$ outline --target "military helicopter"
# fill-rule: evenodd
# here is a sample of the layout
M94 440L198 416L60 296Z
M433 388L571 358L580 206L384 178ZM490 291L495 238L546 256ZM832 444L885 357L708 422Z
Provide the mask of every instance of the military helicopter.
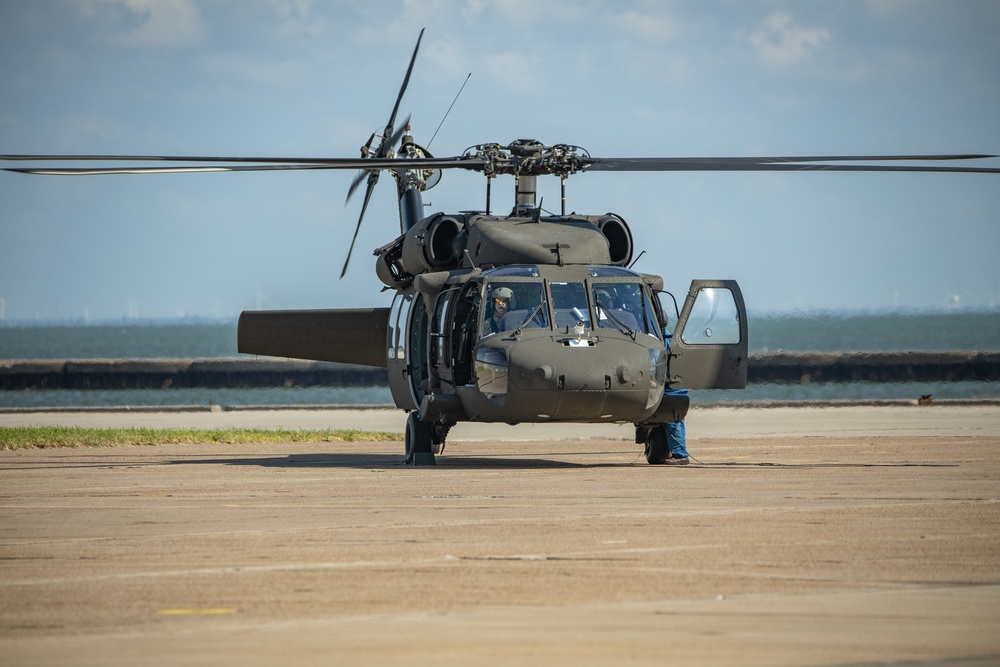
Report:
M394 176L399 207L400 236L374 251L376 276L396 294L389 308L242 312L238 326L238 350L242 353L386 367L393 403L408 413L405 429L406 463L432 466L451 428L460 422L567 422L632 424L649 464L663 463L669 454L663 424L685 419L690 399L664 389L742 388L746 385L748 344L746 307L736 280L692 280L682 307L663 287L662 277L633 270L633 236L623 216L616 214L583 215L565 212L566 178L582 172L681 171L945 171L1000 173L1000 168L940 164L945 161L992 158L988 155L911 155L760 157L595 157L575 144L546 145L532 139L474 145L457 156L438 158L414 141L407 119L397 127L396 118L420 48L421 30L387 125L362 145L360 158L4 155L0 159L45 161L100 160L183 162L183 166L6 169L30 174L73 175L282 170L361 169L349 187L348 199L365 183L362 207L341 276L346 274L354 244L375 186L384 170ZM487 178L484 209L425 215L422 196L450 169L476 170ZM563 188L560 214L545 214L535 195L538 176L558 176ZM514 177L515 205L507 216L491 212L492 180L501 176ZM884 164L904 160L931 164Z

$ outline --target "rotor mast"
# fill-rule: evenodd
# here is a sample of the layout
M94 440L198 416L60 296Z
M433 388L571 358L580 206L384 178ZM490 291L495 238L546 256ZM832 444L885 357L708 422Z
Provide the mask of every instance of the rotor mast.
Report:
M406 233L423 218L423 205L422 194L425 184L420 172L414 169L396 171L401 234ZM401 157L417 157L418 152L422 153L414 142L408 125L403 136L400 151Z
M526 173L519 171L515 173L515 205L511 215L518 216L528 216L536 207L537 183L537 176L533 173ZM509 146L510 153L516 162L523 162L541 157L544 146L536 140L518 140Z

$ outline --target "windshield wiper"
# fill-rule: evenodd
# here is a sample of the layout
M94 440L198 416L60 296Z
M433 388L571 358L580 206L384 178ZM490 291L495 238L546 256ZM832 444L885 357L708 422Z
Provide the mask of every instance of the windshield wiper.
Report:
M607 316L616 326L619 332L626 334L634 341L636 338L636 332L618 319L611 311L608 307L603 304L599 298L595 296L595 303L600 309L599 316L601 312Z
M520 335L521 330L540 312L545 302L541 300L535 308L525 319L513 332L514 335Z

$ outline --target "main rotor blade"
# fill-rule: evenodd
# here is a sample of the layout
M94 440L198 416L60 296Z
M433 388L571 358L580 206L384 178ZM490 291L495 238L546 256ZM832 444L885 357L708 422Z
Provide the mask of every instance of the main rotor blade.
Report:
M700 163L780 163L872 161L900 161L904 160L921 161L968 160L995 158L1000 156L984 154L928 154L924 155L872 155L850 156L778 156L756 157L642 157L620 158L590 158L594 163L611 164ZM113 155L45 154L0 154L0 161L124 161L143 162L148 161L248 163L345 165L355 164L361 161L386 158L333 158L311 157L243 157L154 155ZM613 170L610 165L602 170ZM339 168L352 168L346 165Z
M224 162L228 163L319 164L335 163L345 158L293 157L238 157L204 156L146 155L66 155L44 154L15 154L13 155L0 155L0 160L5 161L121 161L144 162L160 161L173 162Z
M0 161L123 161L204 162L210 165L198 165L143 167L6 167L5 171L46 175L87 175L299 170L320 169L363 169L352 184L352 193L364 178L364 174L386 169L464 169L474 171L494 170L497 174L530 173L517 165L494 162L489 156L469 155L415 160L407 158L305 158L142 156L44 155L0 155ZM581 171L608 171L627 172L650 171L803 171L936 172L1000 173L1000 167L981 167L957 165L828 164L850 162L943 162L969 160L996 159L1000 156L981 154L951 154L945 155L823 156L770 157L638 157L610 158L588 157L579 159L575 168ZM553 173L546 163L542 163L536 174ZM239 163L211 165L224 162Z
M188 173L236 172L244 171L312 170L338 168L320 165L261 165L259 166L219 166L215 167L205 166L169 167L73 168L3 168L4 171L38 175L71 176L94 175Z
M346 169L362 169L369 172L385 169L412 169L418 161L413 159L393 158L334 158L320 159L316 158L304 163L284 163L283 159L274 164L201 166L193 165L170 167L85 167L81 168L61 167L40 167L2 168L5 171L41 175L71 176L84 175L145 174L223 172ZM486 160L472 157L451 157L449 158L423 158L419 160L419 167L426 169L446 169L459 168L482 172L486 166ZM34 156L30 159L43 160L42 156ZM171 160L175 158L148 158Z
M796 156L774 157L693 157L671 158L662 157L639 158L590 158L583 170L590 171L804 171L815 170L838 171L915 171L1000 173L1000 168L984 167L923 165L821 164L816 163L843 162L939 161L972 160L994 158L998 156L979 154L954 154L950 155L895 155L873 156Z

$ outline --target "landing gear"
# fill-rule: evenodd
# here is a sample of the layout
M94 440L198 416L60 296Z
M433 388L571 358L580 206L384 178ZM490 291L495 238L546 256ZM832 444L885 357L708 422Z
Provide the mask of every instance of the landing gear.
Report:
M418 413L414 411L408 414L405 433L406 455L404 463L410 465L436 465L433 446L432 424L420 420Z
M649 464L663 464L669 456L669 447L667 439L666 429L660 425L650 431L645 442L645 456Z
M431 451L435 454L443 453L445 446L445 441L452 424L439 422L434 422L431 429L432 441Z

